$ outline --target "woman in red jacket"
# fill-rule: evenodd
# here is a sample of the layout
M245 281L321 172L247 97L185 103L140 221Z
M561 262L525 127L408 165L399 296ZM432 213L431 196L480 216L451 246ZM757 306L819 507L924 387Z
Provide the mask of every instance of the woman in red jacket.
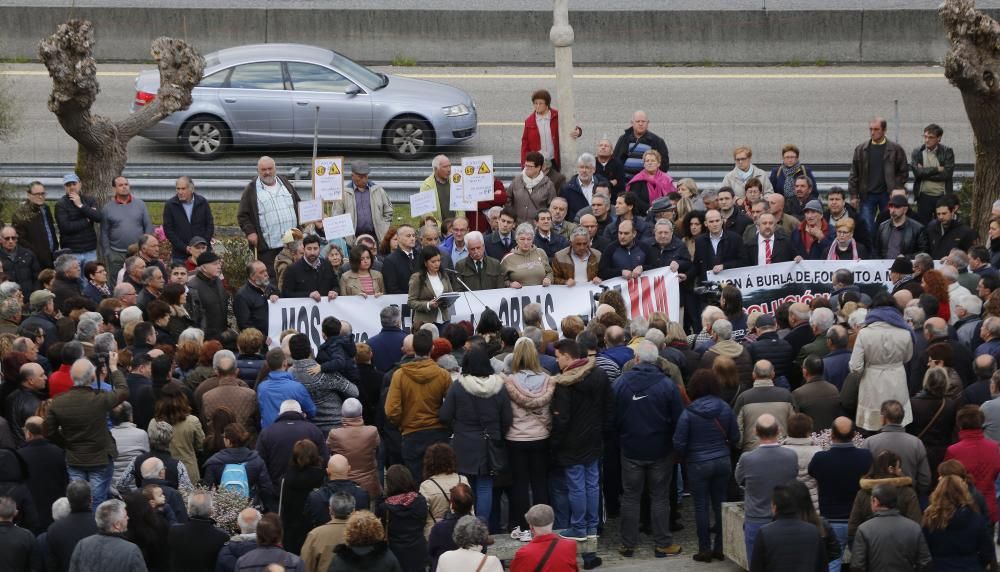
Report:
M985 498L989 511L990 522L994 523L998 521L995 482L1000 471L1000 445L985 436L983 431L984 415L976 405L966 405L959 410L956 417L960 441L948 447L944 460L957 459L971 477L976 488Z
M538 151L550 158L554 169L560 171L560 155L558 117L558 111L551 108L551 94L546 90L538 90L531 95L534 111L525 121L524 128L522 135L520 165L524 167L526 157L529 152ZM582 130L578 125L572 133L574 139L582 135Z

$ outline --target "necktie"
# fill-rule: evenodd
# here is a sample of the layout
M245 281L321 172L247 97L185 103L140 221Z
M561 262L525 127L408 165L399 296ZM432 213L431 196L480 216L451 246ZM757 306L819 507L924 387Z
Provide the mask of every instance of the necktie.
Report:
M482 269L481 264L482 264L481 261L475 261L475 270L477 274L481 272Z
M510 248L509 237L505 237L501 240L503 240L504 249L507 250Z
M772 251L770 243L770 239L765 239L765 264L771 264L772 256Z

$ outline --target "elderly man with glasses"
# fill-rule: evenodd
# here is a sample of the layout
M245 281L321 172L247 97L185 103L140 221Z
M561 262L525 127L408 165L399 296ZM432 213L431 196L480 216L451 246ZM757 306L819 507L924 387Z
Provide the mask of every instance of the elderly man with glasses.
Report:
M21 244L33 252L42 268L52 268L54 259L53 253L59 249L59 239L57 234L55 221L50 210L46 204L46 192L43 184L38 181L32 181L26 191L26 199L19 209L14 225L20 237Z
M23 293L30 293L38 288L37 277L41 269L38 259L32 251L20 245L18 231L13 227L8 225L0 229L0 259L9 279L19 284Z

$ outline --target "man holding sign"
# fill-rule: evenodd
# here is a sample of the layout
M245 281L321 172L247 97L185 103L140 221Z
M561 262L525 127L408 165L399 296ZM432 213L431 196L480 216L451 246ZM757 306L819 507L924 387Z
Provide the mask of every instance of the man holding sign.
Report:
M383 188L378 185L374 185L369 182L370 167L366 161L356 160L351 163L351 177L352 183L344 189L342 201L333 201L333 216L345 214L350 214L354 223L355 232L353 236L347 237L347 242L353 245L354 237L363 234L369 234L375 237L377 242L381 242L384 236L392 222L393 210L391 201Z
M452 218L456 215L450 208L450 195L452 166L449 158L442 154L434 157L432 161L433 173L422 182L419 188L419 192L435 192L437 207L433 213L438 221L442 221L446 218Z

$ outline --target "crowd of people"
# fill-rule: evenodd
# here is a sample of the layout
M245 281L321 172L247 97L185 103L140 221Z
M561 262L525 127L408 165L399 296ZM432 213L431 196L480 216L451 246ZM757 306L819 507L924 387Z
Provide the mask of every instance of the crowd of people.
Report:
M298 220L299 194L270 157L262 157L240 200L237 224L255 253L243 285L223 277L211 208L189 177L180 177L158 229L124 176L115 177L113 198L101 207L81 191L79 177L69 173L52 217L40 182L30 185L10 224L0 227L0 404L0 551L9 570L289 570L571 570L601 566L596 540L618 519L617 552L628 559L647 549L656 557L678 557L681 498L692 496L700 563L744 551L751 570L970 570L995 568L996 480L1000 472L1000 217L992 219L987 237L970 228L953 187L954 156L935 124L924 129L924 144L909 155L885 136L886 121L876 118L854 156L848 186L819 194L814 176L790 144L771 173L754 165L749 146L734 149L735 166L717 190L700 190L693 179L672 180L667 145L640 111L622 136L580 156L570 178L560 173L557 115L541 90L524 129L521 173L472 213L450 212L449 157L438 155L419 191L437 193L437 210L415 224L394 225L392 204L365 161L352 161L350 183L332 209L353 219L355 234L335 239ZM617 289L604 290L592 317L568 316L554 329L537 303L523 307L520 330L505 326L491 308L474 323L456 320L441 296L453 291L592 283L666 267L680 274L683 316L632 315ZM773 313L745 312L740 289L724 285L716 305L695 293L710 271L802 260L843 260L830 296L783 304ZM406 293L409 315L389 304L380 313L381 331L358 343L350 322L331 316L322 320L319 340L292 329L269 338L268 310L279 297L326 299ZM851 260L886 259L894 285L887 292L855 285ZM744 545L723 547L722 502L743 499ZM524 544L508 564L487 553L492 534L507 534ZM241 503L229 531L213 520L231 507L230 495Z

